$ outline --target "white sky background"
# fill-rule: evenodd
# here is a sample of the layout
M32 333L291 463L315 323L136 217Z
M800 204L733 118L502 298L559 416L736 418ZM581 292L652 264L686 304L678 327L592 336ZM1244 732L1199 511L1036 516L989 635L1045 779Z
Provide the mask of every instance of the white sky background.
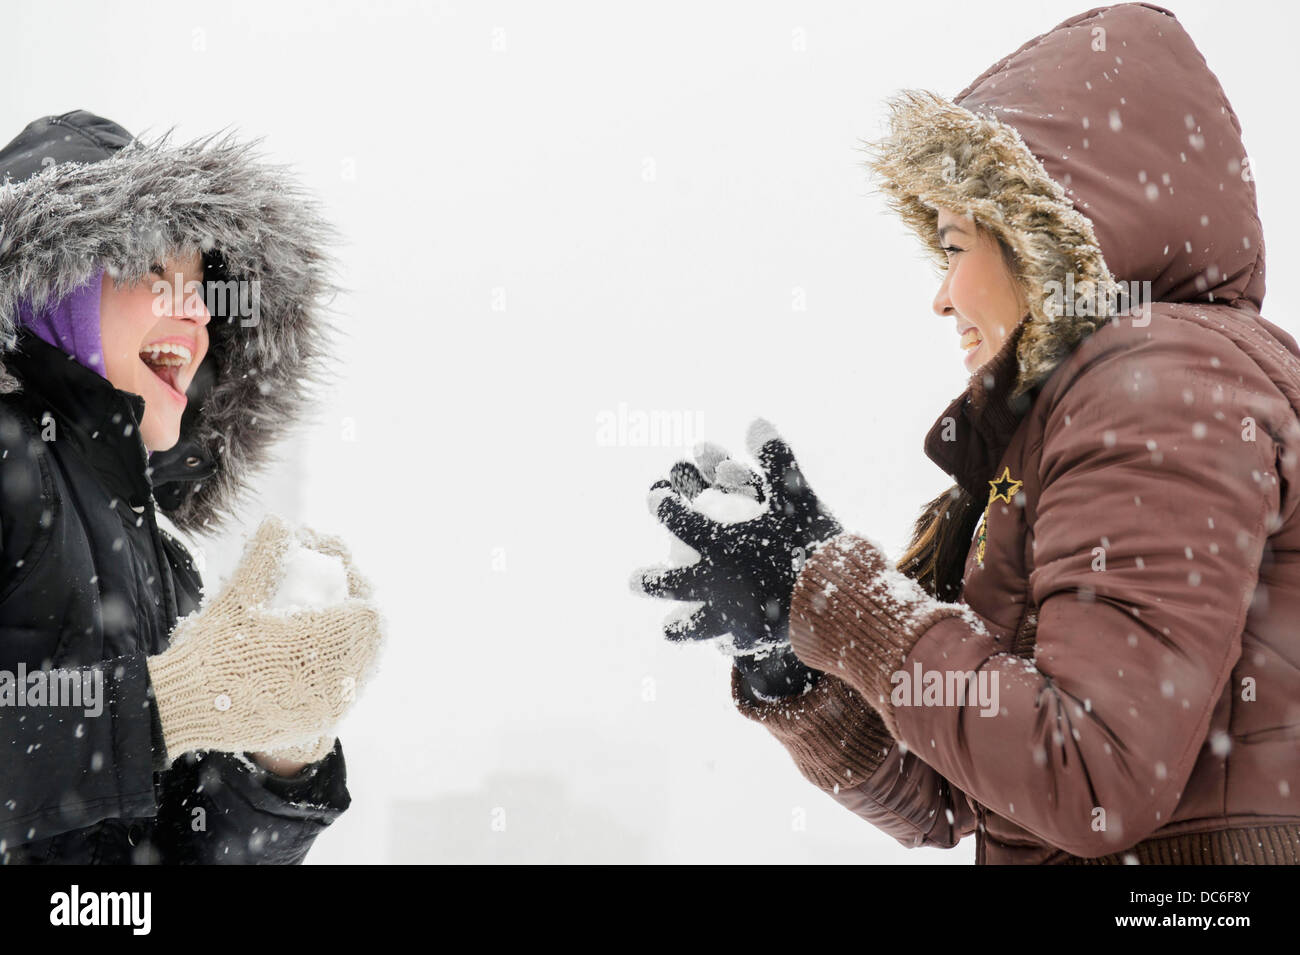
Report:
M883 100L897 87L924 86L951 97L998 58L1089 5L1083 2L965 3L453 3L32 3L6 8L0 47L7 77L0 142L36 117L85 107L140 133L176 125L182 139L233 126L297 169L347 238L340 251L347 371L280 471L251 497L246 526L268 509L346 538L392 624L382 670L342 728L353 806L317 842L309 861L794 861L972 863L973 838L954 850L906 850L810 786L768 732L732 711L726 661L711 648L667 646L658 633L667 605L630 595L629 571L667 556L668 536L645 511L645 491L687 448L603 446L596 439L600 413L670 411L690 425L684 445L705 437L739 450L750 418L766 415L787 435L814 487L847 526L900 553L920 505L950 483L921 451L924 432L966 382L951 323L930 311L938 281L912 239L869 190L857 144L882 132ZM1265 316L1298 335L1296 262L1293 91L1263 73L1293 61L1296 9L1285 4L1172 2L1238 111L1256 176L1270 264ZM238 527L208 546L209 587L230 569L241 539Z

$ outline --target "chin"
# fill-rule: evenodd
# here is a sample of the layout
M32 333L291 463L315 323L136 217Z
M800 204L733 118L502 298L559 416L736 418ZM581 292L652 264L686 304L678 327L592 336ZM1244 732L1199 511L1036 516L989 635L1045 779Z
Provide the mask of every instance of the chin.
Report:
M160 435L156 429L142 427L141 434L144 443L148 451L155 452L170 450L179 442L179 428L174 431L167 430Z

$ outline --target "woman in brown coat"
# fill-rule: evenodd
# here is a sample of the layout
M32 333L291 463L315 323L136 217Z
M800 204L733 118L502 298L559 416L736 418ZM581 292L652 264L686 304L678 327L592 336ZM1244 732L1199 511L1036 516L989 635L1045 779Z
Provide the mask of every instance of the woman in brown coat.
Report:
M652 511L702 557L695 565L641 575L645 593L697 602L694 613L668 628L673 639L732 636L736 706L783 743L806 779L907 846L950 847L974 831L978 863L1300 863L1300 520L1295 458L1300 442L1300 347L1262 315L1265 253L1254 188L1236 117L1203 57L1168 10L1130 3L1075 16L998 62L952 100L913 91L894 100L890 135L874 145L872 165L893 205L947 269L933 307L961 335L971 382L930 428L924 450L956 483L923 509L910 549L894 565L870 539L844 532L811 492L787 447L766 425L751 430L750 447L764 468L761 515L740 523L711 522L689 505L698 488L745 489L741 468L710 451L652 490Z

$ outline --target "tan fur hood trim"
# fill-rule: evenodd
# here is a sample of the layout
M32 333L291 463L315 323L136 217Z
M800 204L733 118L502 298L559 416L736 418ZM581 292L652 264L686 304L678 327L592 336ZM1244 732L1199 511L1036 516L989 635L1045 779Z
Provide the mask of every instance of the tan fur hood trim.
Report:
M1121 290L1131 297L1119 307L1121 322L1134 294L1145 303L1227 305L1259 313L1265 296L1265 255L1254 180L1235 112L1201 52L1170 11L1150 4L1130 3L1084 11L1029 41L991 66L950 100L925 91L907 90L892 100L889 133L881 142L869 144L870 162L890 203L937 256L936 205L969 215L1015 250L1030 308L1016 352L1018 396L1045 380L1082 341L1109 322ZM1068 289L1067 277L1075 284L1074 308L1065 309L1051 282Z
M870 169L877 176L890 205L917 234L943 268L947 262L937 237L938 206L969 216L1011 247L1020 263L1020 279L1031 308L1018 348L1019 368L1016 396L1042 382L1075 347L1107 320L1108 315L1060 317L1060 298L1050 295L1048 282L1064 283L1072 273L1076 296L1098 289L1099 311L1105 311L1105 294L1113 282L1090 221L1075 209L1061 186L1049 176L1015 128L991 116L979 115L924 90L906 90L890 100L890 133L884 139L868 144Z

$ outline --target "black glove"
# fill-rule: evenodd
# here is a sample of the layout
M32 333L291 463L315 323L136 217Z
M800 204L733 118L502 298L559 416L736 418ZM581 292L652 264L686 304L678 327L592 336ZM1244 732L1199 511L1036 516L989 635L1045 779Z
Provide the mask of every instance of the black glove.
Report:
M797 660L789 646L789 615L793 586L804 561L818 545L842 532L841 526L820 504L801 472L788 446L768 423L760 419L749 428L748 447L761 464L764 480L707 445L698 456L700 468L683 461L674 467L671 481L658 481L651 487L651 511L677 537L700 554L700 561L687 567L648 569L633 579L643 594L704 604L694 613L665 625L665 636L676 641L713 639L731 633L737 666L750 690L762 700L801 693L812 684L812 672ZM756 518L731 524L714 521L690 509L682 498L692 499L707 486L730 493L750 493L767 508Z

